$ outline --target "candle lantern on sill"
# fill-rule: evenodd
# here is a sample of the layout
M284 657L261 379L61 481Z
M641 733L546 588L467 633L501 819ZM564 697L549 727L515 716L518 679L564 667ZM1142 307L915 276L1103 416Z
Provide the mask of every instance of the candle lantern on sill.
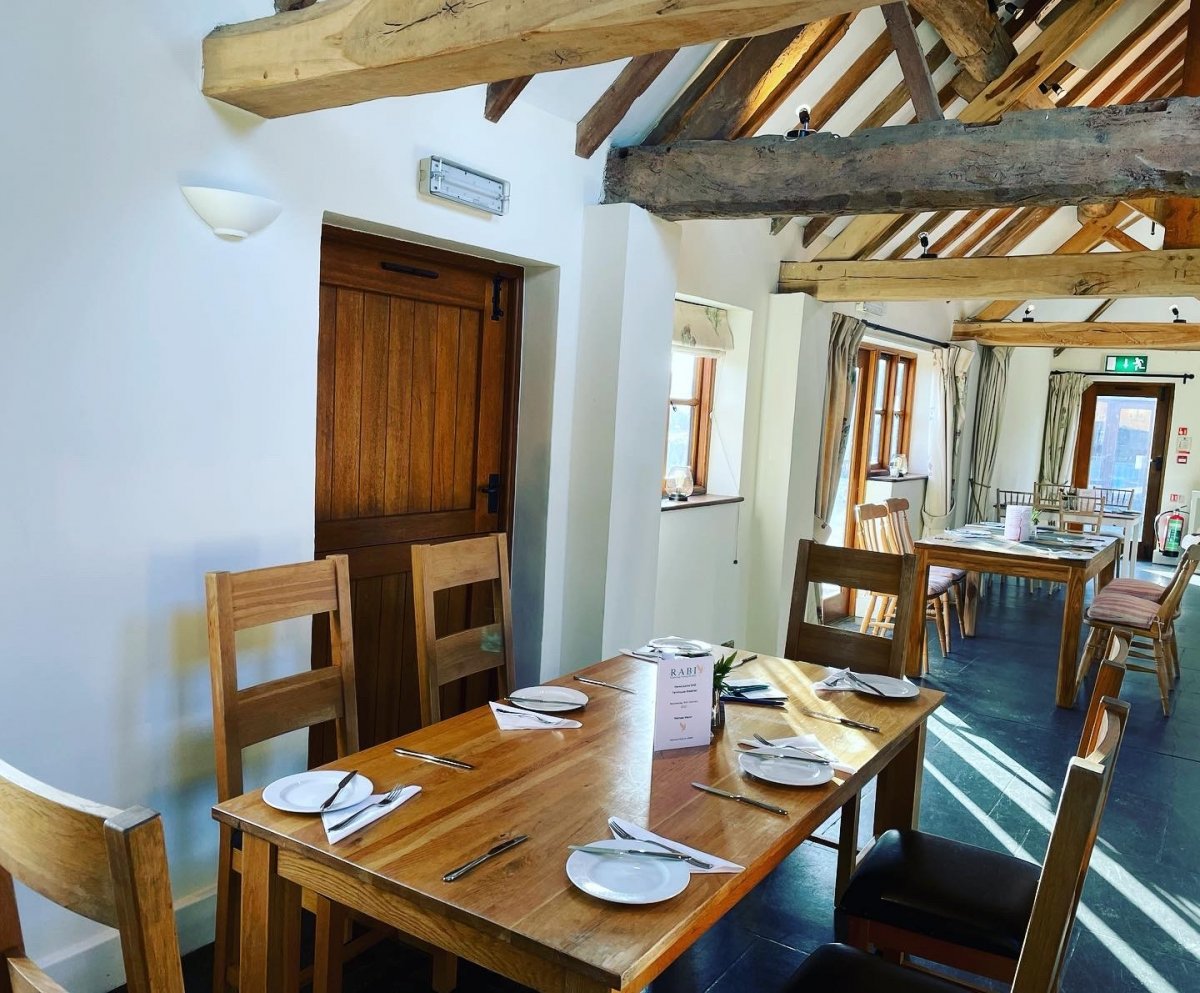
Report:
M687 466L677 466L670 469L667 478L667 494L669 499L686 502L694 491L694 481L691 468Z
M902 478L908 474L908 459L906 454L898 453L892 456L889 465L889 471L892 478Z

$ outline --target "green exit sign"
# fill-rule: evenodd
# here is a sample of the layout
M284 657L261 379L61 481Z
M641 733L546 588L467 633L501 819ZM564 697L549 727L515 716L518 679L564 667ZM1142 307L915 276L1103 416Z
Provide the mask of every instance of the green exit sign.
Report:
M1144 355L1106 355L1105 372L1109 373L1122 374L1144 373L1148 371L1148 357Z

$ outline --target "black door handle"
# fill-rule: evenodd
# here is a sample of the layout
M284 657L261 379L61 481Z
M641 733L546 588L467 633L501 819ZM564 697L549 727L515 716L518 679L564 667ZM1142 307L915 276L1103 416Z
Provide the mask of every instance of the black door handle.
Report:
M487 512L493 514L498 512L498 506L500 491L500 474L493 473L489 475L488 485L478 487L480 494L486 494L488 498L487 507Z
M1152 456L1151 462L1152 468L1161 472L1163 465L1163 456L1159 455L1160 456Z

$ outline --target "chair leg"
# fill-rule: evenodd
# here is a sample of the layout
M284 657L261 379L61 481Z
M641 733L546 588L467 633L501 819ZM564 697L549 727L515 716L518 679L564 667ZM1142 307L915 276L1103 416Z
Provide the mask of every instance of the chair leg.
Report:
M1102 657L1101 653L1105 651L1111 638L1111 629L1092 625L1078 665L1076 684L1078 686L1082 685L1090 673L1093 663Z
M868 593L867 606L860 627L860 634L869 634L874 625L874 615L880 598L875 593Z
M1161 701L1164 717L1170 717L1171 711L1170 695L1172 682L1169 671L1170 664L1163 638L1159 636L1152 639L1156 673L1159 684Z
M315 910L316 924L314 944L313 980L312 993L341 993L347 915L344 907L317 893Z
M967 590L966 589L967 580L965 577L960 584L955 584L953 588L954 594L954 600L957 613L959 630L961 638L966 638L964 615L964 608L966 601Z
M940 649L944 657L948 653L949 649L948 642L948 630L946 622L944 597L937 597L933 602L933 607L936 627Z
M1181 677L1181 671L1179 660L1178 648L1175 631L1174 624L1172 623L1166 635L1166 645L1171 666L1173 680L1178 681Z
M236 926L238 922L236 914L230 912L236 909L240 901L239 875L233 871L232 858L232 828L220 824L215 930L213 960L213 993L227 993L230 987L228 977L230 965L236 961L238 948Z
M457 986L458 978L457 973L458 957L451 953L440 949L434 949L432 953L432 987L435 993L451 993Z

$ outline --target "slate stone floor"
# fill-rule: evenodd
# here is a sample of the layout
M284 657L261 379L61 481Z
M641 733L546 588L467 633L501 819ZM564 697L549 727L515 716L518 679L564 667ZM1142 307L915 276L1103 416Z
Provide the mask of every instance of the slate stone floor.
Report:
M1075 930L1062 993L1110 993L1145 990L1154 993L1186 993L1200 989L1200 627L1200 584L1187 592L1178 632L1183 674L1171 719L1162 718L1154 676L1130 672L1122 696L1132 704L1131 719ZM1083 709L1057 710L1052 703L1063 594L1027 591L1021 582L995 583L981 606L977 638L955 640L952 653L943 661L936 650L929 684L947 692L947 703L931 723L921 810L921 828L1041 861L1066 764L1077 744ZM833 938L831 900L835 853L813 845L803 845L651 986L653 993L770 993L782 984L809 951ZM429 966L422 956L393 944L378 947L346 968L346 992L415 993L429 990ZM517 993L521 988L464 962L459 989L467 993ZM186 957L188 991L209 992L209 947Z

